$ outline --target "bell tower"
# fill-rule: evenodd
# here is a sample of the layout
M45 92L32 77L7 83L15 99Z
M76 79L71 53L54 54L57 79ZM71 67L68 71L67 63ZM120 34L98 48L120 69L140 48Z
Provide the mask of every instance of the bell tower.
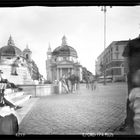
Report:
M50 42L49 45L47 53L47 59L51 59L52 53L50 45Z
M24 59L25 57L27 61L31 61L31 55L32 53L27 44L26 47L23 51L23 53Z
M49 45L47 53L46 67L47 80L50 81L52 81L52 75L51 66L52 62L51 64L52 60L51 61L52 57L52 53L50 43L49 44Z

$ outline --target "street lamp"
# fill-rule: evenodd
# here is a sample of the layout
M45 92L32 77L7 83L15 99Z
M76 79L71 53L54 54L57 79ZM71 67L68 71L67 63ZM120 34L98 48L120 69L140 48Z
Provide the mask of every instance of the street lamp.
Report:
M107 10L106 6L102 6L101 9L102 12L103 10L104 14L104 55L103 55L105 58L105 54L106 42L106 14ZM106 70L106 60L104 58L104 63L105 61L104 66L104 85L106 85L106 72L105 74ZM110 8L112 8L111 5Z
M103 55L105 58L105 54L106 40L106 10L107 12L106 6L102 6L101 9L102 12L103 10L104 14L104 55ZM106 63L104 58L104 63L105 61L104 66L104 70L103 68L104 74L104 85L106 85L106 73L105 75L106 69Z

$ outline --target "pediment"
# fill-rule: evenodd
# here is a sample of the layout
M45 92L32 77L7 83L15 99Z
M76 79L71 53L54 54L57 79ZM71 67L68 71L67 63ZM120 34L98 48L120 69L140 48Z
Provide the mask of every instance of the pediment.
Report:
M68 64L73 65L73 62L66 60L64 61L62 61L58 62L58 65L70 65Z

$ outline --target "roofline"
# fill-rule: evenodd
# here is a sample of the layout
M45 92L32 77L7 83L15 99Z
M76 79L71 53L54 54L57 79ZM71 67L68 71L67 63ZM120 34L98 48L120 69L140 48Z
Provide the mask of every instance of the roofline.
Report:
M120 42L129 42L129 40L122 40L120 41L112 41L109 45L109 46L105 48L97 58L97 59L102 55L103 55L104 52L114 43L115 43L114 45L115 45L117 44L116 43Z

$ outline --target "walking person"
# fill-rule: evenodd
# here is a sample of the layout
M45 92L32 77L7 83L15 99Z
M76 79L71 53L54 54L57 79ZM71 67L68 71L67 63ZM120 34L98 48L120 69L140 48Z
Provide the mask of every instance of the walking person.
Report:
M95 78L94 83L94 90L98 89L97 88L97 80Z

